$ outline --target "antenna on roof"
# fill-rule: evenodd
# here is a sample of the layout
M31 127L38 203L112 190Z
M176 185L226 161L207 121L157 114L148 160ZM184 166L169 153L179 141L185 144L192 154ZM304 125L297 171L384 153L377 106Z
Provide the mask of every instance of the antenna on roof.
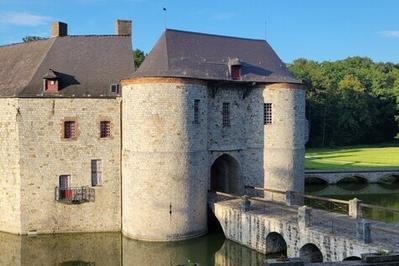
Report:
M265 18L265 26L264 24L265 28L264 31L265 37L264 35L266 42L267 40L267 21Z
M165 7L163 7L164 19L164 27L166 30L167 26L167 8Z

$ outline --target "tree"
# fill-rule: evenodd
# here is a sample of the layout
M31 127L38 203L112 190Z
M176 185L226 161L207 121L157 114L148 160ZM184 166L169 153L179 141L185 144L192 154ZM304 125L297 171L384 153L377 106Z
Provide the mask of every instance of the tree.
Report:
M147 55L143 51L139 49L136 49L132 52L134 53L133 57L134 55L134 61L135 69L138 69L139 68L141 64L144 60Z
M311 126L311 130L308 145L313 147L343 145L369 144L394 141L395 135L399 136L399 66L392 63L376 63L365 57L351 57L333 62L327 61L321 63L304 59L295 60L288 68L297 79L301 80L307 88L306 97L306 114Z
M38 36L27 36L22 39L24 43L28 42L40 40L42 40L46 39L46 38Z

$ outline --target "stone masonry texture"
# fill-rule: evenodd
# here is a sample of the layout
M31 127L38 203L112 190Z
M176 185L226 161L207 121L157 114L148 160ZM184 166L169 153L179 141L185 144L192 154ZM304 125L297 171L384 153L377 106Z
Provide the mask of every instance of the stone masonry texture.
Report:
M0 212L0 230L17 234L122 231L126 236L137 239L157 241L181 240L207 233L207 194L211 187L211 168L217 159L228 156L229 160L235 163L235 172L230 177L239 194L246 194L245 185L284 190L303 191L303 163L305 135L305 91L296 84L269 84L215 83L191 79L157 78L128 79L122 83L122 98L111 99L81 98L0 98L2 110L0 125L0 141L2 145L0 161ZM70 187L91 186L91 160L101 160L102 184L95 187L95 201L81 204L64 204L56 201L55 197L60 175L70 175ZM63 123L66 119L76 121L76 139L63 139ZM111 138L100 139L100 121L111 121ZM264 125L264 103L272 103L272 125ZM228 103L230 107L230 126L223 126L223 103ZM199 123L194 123L194 103L199 100Z
M20 160L19 156L20 152L20 146L18 138L17 116L18 114L18 99L9 99L5 98L0 100L0 107L2 111L0 113L0 175L0 231L3 231L13 233L19 233L21 229L21 189L20 166Z
M7 182L9 186L1 186L2 189L8 189L7 193L13 197L7 200L14 202L7 207L12 209L7 212L14 220L5 222L2 214L1 231L26 234L30 232L43 233L110 231L119 231L121 211L120 184L120 101L113 99L20 99L14 99L7 115L11 121L1 130L8 130L8 143L2 152L9 150L9 156L1 156L2 160L7 159L2 165L8 171L1 171L2 178L0 182ZM63 204L55 200L55 189L59 184L59 175L70 175L70 187L91 186L91 163L92 159L100 159L102 163L102 185L95 188L95 202L80 204ZM73 118L77 123L78 138L72 140L63 140L62 135L62 123L66 119ZM99 125L102 120L111 121L112 137L105 139L99 139ZM13 167L5 167L7 162ZM3 98L2 103L7 104Z
M209 84L187 79L144 79L126 81L123 85L122 129L123 133L123 159L122 205L123 211L122 232L129 237L145 240L176 240L192 237L206 232L206 198L211 182L211 166L221 155L228 155L239 164L238 181L241 195L245 192L244 185L265 187L274 189L304 191L303 162L305 135L305 113L304 90L294 85L285 84L277 87L229 84L219 85ZM266 102L273 103L273 125L263 125L263 107ZM230 126L223 128L222 103L230 103ZM200 99L200 124L193 124L193 102Z

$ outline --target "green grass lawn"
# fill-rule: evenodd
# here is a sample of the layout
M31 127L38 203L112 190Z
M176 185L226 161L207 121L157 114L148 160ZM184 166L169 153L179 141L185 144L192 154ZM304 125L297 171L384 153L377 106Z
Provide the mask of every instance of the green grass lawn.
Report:
M305 159L305 168L308 169L328 170L333 169L386 169L399 168L399 146L390 146L358 147L354 147L343 147L332 149L307 149Z

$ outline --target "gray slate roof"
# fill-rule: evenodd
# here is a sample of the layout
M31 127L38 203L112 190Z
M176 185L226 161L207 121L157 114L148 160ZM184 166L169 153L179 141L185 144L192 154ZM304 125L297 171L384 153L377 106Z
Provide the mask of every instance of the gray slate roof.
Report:
M166 29L160 38L140 67L133 75L133 77L180 77L212 80L231 81L231 77L229 71L229 63L238 58L241 64L241 73L242 81L251 82L259 82L272 83L277 82L300 83L288 71L285 65L270 46L265 40L260 40L231 37Z
M134 66L130 36L104 35L95 35L91 36L71 36L59 37L25 43L4 46L0 47L0 97L115 97L117 94L110 92L110 85L128 77L134 72ZM43 78L50 73L50 68L59 80L59 93L43 93Z

